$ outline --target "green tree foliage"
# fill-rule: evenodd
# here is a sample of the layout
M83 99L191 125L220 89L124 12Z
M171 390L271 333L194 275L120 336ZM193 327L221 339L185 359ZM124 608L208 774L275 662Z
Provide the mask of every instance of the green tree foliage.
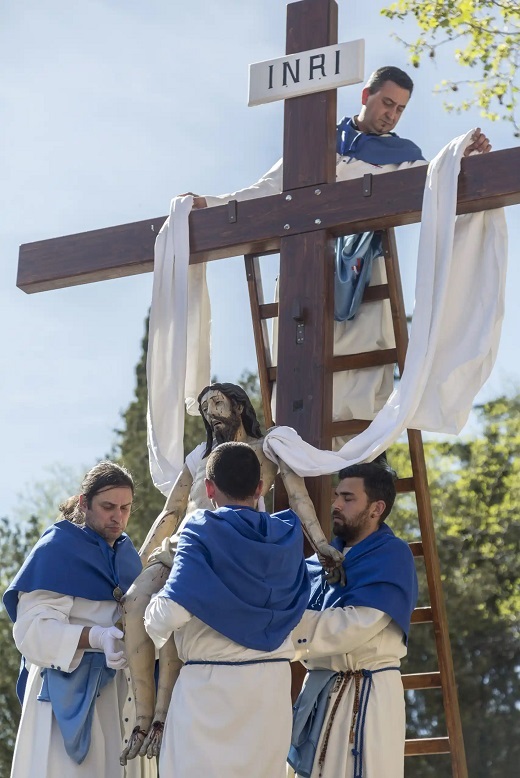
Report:
M472 70L473 78L457 80L444 80L436 89L442 92L462 92L462 98L457 106L452 102L444 103L447 110L466 110L472 106L480 107L482 116L494 121L502 118L513 123L515 136L520 137L518 111L520 64L520 5L516 0L411 0L398 0L380 13L391 19L403 20L411 17L416 21L420 31L418 38L412 42L407 42L398 36L394 36L408 48L411 64L418 68L424 57L434 58L439 46L454 43L454 56L457 63Z
M461 709L469 773L474 778L512 778L517 775L520 762L520 630L518 616L520 609L520 576L518 568L518 554L520 546L520 395L512 399L501 398L487 404L481 410L482 434L464 443L430 443L426 445L431 494ZM409 696L408 720L410 737L446 735L440 692L426 691ZM436 669L432 625L416 625L412 629L406 672L421 672ZM449 756L407 759L406 778L424 778L450 774ZM416 507L411 499L402 495L392 515L392 526L403 536L413 540L417 533ZM405 447L395 447L391 453L391 463L407 475ZM422 563L418 563L421 586L420 604L426 604L427 596Z
M2 658L2 671L0 675L0 775L6 778L10 773L11 762L21 709L15 690L15 686L20 664L20 656L14 644L12 634L12 624L3 606L0 610L0 654ZM20 567L29 551L40 535L40 522L33 516L25 526L11 524L6 518L0 519L0 557L2 561L0 569L0 596L2 595Z

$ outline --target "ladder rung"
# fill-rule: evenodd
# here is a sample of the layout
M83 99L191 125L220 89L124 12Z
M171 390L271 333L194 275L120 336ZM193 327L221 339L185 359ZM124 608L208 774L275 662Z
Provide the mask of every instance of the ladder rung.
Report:
M401 478L396 481L396 489L397 493L403 493L415 491L415 485L413 477L408 477L406 478Z
M394 347L393 349L384 349L353 354L333 357L331 361L332 371L337 372L356 369L360 369L395 364L397 360L397 351Z
M366 303L384 300L385 299L389 299L389 289L388 284L383 284L379 285L371 286L365 288L364 295L363 293L362 303Z
M405 690L433 689L442 687L440 672L438 671L424 673L410 674L403 675L402 678L403 685Z
M371 422L370 420L351 419L351 420L332 422L330 426L330 433L332 437L347 435L355 435L360 433L367 429Z
M267 319L276 318L278 315L278 305L277 301L272 303L267 303L259 305L259 314L261 319Z
M419 541L409 542L410 551L411 550L414 557L423 557L424 555L422 542Z
M433 617L432 610L430 606L416 608L412 613L411 622L412 624L425 623L432 623Z
M397 357L397 349L385 349L349 355L332 357L331 366L332 372L338 372L356 369L360 369L395 364ZM269 368L269 380L276 381L276 367ZM367 421L362 429L359 429L358 432L367 427L370 422ZM261 307L270 308L274 304L270 304ZM334 434L346 434L346 432L337 432ZM267 315L260 318L270 318ZM346 422L335 422L343 424Z
M366 288L362 300L363 303L369 303L389 299L389 293L388 284L382 284ZM278 317L279 311L279 305L277 301L272 303L266 303L259 306L260 316L261 319L269 319Z
M451 749L448 737L440 737L438 738L430 738L408 739L405 742L405 756L416 756L430 754L445 754L450 753Z

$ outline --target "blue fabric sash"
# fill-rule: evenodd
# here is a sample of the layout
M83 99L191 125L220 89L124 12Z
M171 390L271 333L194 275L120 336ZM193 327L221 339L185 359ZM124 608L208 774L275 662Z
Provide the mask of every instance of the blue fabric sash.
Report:
M167 582L159 594L178 603L199 619L229 639L245 647L262 651L272 651L278 648L300 620L308 602L309 584L303 553L303 536L299 518L290 509L273 515L259 512L247 507L223 507L213 511L196 511L190 516L180 536L173 567Z
M413 162L424 159L421 149L411 141L400 137L393 133L382 135L364 133L354 127L352 118L344 117L337 126L337 138L336 149L338 154L351 157L374 165L399 164L406 162Z
M96 601L113 600L116 586L125 593L141 571L142 565L137 552L128 536L124 533L112 547L100 536L88 527L81 527L64 519L48 528L35 545L3 597L3 603L12 621L16 619L19 592L30 592L38 590L46 590L65 595L74 596Z
M360 306L365 288L370 282L373 260L382 254L382 247L380 234L372 232L367 232L338 238L336 242L334 308L334 317L336 321L353 320Z
M308 608L320 611L330 607L365 606L378 609L389 615L402 629L406 643L410 625L411 615L417 601L417 578L413 556L407 543L396 537L390 528L384 522L379 529L352 547L346 555L343 565L346 575L346 585L342 587L338 584L329 585L324 578L322 569L316 555L307 560L307 566L311 581L311 595ZM342 551L345 544L338 538L334 538L331 544Z
M287 761L299 776L303 778L310 778L317 748L327 710L329 696L338 674L333 670L317 669L309 672L306 679L305 687L298 697L293 709L293 724L291 744Z
M69 757L78 764L82 763L87 755L91 744L91 730L96 698L104 687L113 680L116 671L107 667L103 653L85 652L79 666L70 673L47 668L42 671L43 685L37 700L50 702L63 738L65 749Z

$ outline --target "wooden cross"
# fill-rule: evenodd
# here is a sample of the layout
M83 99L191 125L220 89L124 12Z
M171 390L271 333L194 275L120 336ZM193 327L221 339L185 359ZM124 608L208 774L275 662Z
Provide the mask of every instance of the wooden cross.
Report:
M378 176L368 183L358 180L336 183L336 89L285 100L283 194L193 212L190 217L191 264L225 257L280 250L279 343L277 365L277 423L294 427L304 439L318 448L331 448L332 393L333 285L333 236L419 222L426 169L422 168ZM17 285L29 293L150 271L153 266L153 243L165 217L21 245ZM464 159L459 182L458 213L466 213L520 202L520 148ZM288 5L286 55L337 43L337 5L335 0L302 0ZM314 479L309 488L319 516L328 521L330 494L327 479ZM303 322L306 334L302 343L296 343L296 327Z
M336 182L336 90L330 90L285 101L283 194L196 211L190 217L191 264L244 254L280 253L279 343L277 365L277 423L294 427L305 440L319 448L330 449L332 409L333 278L333 239L337 236L419 222L426 174L426 167L345 182ZM164 221L164 217L21 245L17 285L29 293L152 271L154 239ZM468 213L520 203L520 148L463 159L458 188L458 213ZM291 54L337 44L337 6L335 0L304 0L288 4L286 54ZM455 776L467 776L464 757L445 614L441 617L444 647L438 657L448 660L448 709L453 709L455 739L460 743L452 762ZM309 491L322 521L329 520L330 494L327 479L310 479ZM435 588L441 589L437 559L434 578ZM295 334L304 325L303 343ZM438 593L440 607L443 612L442 593ZM430 546L436 547L433 534Z
M283 194L193 212L190 217L191 264L225 257L280 250L279 341L277 367L277 423L294 427L310 444L327 449L331 447L332 389L331 361L333 330L333 236L419 222L426 169L420 168L375 177L370 182L359 180L336 183L336 89L285 100ZM21 245L17 285L29 293L150 271L153 266L153 243L165 217ZM520 148L464 159L459 182L458 213L466 213L520 202ZM286 54L291 54L337 43L337 5L335 0L302 0L288 5ZM325 479L317 479L309 486L319 516L328 519L330 492ZM296 327L303 322L306 328L303 343L296 343Z
M190 217L191 263L244 254L280 250L280 280L277 423L294 427L308 442L320 448L331 448L330 421L332 417L332 375L330 361L333 321L333 236L419 222L426 169L420 168L375 177L370 183L370 194L362 180L336 182L336 90L329 90L285 101L283 194L193 212ZM20 251L17 285L26 292L34 292L129 275L153 270L153 242L164 217L22 245ZM520 148L464 159L459 180L458 213L464 213L520 203ZM335 0L302 0L288 5L286 54L290 54L337 43L337 5ZM329 489L322 479L310 486L319 516L328 517ZM297 318L305 323L305 342L296 344Z
M333 237L419 222L426 171L424 167L352 181L336 182L336 89L285 100L283 194L195 211L190 216L191 264L244 254L280 251L279 343L277 365L277 423L294 427L306 441L320 448L331 448L332 374L330 361L333 333ZM165 217L21 245L17 285L28 293L147 272L153 268L153 243ZM463 159L458 192L458 213L467 213L520 203L520 148ZM303 0L287 5L287 55L337 43L338 11L335 0ZM328 518L330 494L326 479L313 479L310 490L319 516ZM305 326L304 342L296 343L296 327L303 322Z

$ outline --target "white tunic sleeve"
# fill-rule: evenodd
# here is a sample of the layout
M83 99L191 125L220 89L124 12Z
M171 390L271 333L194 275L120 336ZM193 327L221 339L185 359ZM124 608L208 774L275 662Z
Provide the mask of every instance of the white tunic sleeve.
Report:
M157 648L161 649L170 637L173 632L182 628L189 622L192 616L185 608L167 597L154 596L146 608L144 619L145 629Z
M370 640L387 627L391 620L390 616L380 610L364 606L350 606L343 608L329 608L321 612L306 610L298 626L293 630L292 638L296 653L296 660L326 657L334 655L351 653Z
M205 196L208 207L211 207L225 204L231 200L243 201L282 193L282 173L283 169L282 160L281 158L261 179L252 185L232 193L225 194L218 196Z
M13 629L13 635L17 648L30 663L42 667L55 668L69 673L78 666L84 651L77 648L84 625L68 623L74 601L74 597L43 590L38 590L33 592L19 594L17 620Z

